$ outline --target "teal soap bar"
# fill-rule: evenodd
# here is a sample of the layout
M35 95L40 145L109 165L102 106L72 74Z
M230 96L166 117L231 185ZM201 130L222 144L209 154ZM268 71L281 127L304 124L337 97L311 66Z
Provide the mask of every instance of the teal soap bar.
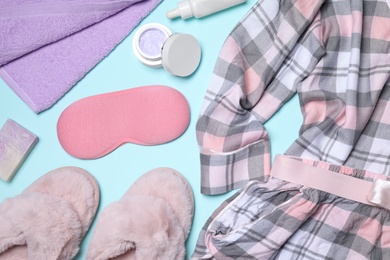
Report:
M38 137L14 121L9 118L0 130L0 178L7 182L11 181L14 176L24 161L35 145L38 141Z

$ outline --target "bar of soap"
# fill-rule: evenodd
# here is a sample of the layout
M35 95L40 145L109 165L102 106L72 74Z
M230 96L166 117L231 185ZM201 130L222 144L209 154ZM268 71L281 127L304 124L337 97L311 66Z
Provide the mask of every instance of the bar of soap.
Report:
M9 118L0 130L0 178L7 182L11 181L14 176L24 161L35 145L38 141L38 137L14 121Z

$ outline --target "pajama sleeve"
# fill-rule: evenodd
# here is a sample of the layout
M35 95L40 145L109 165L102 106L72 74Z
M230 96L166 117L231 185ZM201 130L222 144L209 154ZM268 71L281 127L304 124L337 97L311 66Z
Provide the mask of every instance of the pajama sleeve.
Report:
M270 170L270 145L268 135L263 125L280 107L296 93L296 84L304 77L308 67L312 66L313 59L302 57L304 64L289 65L292 61L291 54L308 26L313 22L320 7L324 1L314 0L259 0L236 26L226 40L218 57L210 84L205 96L196 127L198 143L200 147L201 167L201 193L206 194L221 194L237 188L241 188L250 180L256 179L266 181ZM294 56L301 55L298 51Z

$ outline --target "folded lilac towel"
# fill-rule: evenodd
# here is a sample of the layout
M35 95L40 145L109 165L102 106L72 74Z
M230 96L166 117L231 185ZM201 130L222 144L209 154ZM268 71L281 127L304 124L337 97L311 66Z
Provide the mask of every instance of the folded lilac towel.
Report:
M55 103L74 85L132 31L135 26L159 4L162 0L61 0L53 2L49 0L3 0L0 9L0 66L0 76L34 112L38 113L50 107Z

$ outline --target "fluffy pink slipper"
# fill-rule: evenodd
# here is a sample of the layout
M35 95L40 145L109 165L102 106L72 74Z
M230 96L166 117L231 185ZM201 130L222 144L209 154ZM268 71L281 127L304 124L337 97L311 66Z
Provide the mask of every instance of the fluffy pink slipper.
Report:
M0 259L72 259L79 250L79 244L87 231L95 215L99 202L99 189L95 180L89 173L82 169L74 167L62 167L47 173L32 184L21 194L15 197L4 200L0 205Z
M190 112L188 104L184 96L179 92L172 88L164 86L146 86L126 90L98 95L82 99L74 103L64 110L58 121L57 130L59 140L63 148L72 156L84 159L94 159L106 155L121 145L127 142L143 145L155 145L165 143L173 140L179 137L187 129L190 119Z
M96 228L92 236L86 259L102 260L109 259L120 259L179 260L185 258L185 243L191 227L194 210L194 201L191 188L183 176L171 168L157 168L143 175L133 184L120 201L112 203L105 208L98 219Z

